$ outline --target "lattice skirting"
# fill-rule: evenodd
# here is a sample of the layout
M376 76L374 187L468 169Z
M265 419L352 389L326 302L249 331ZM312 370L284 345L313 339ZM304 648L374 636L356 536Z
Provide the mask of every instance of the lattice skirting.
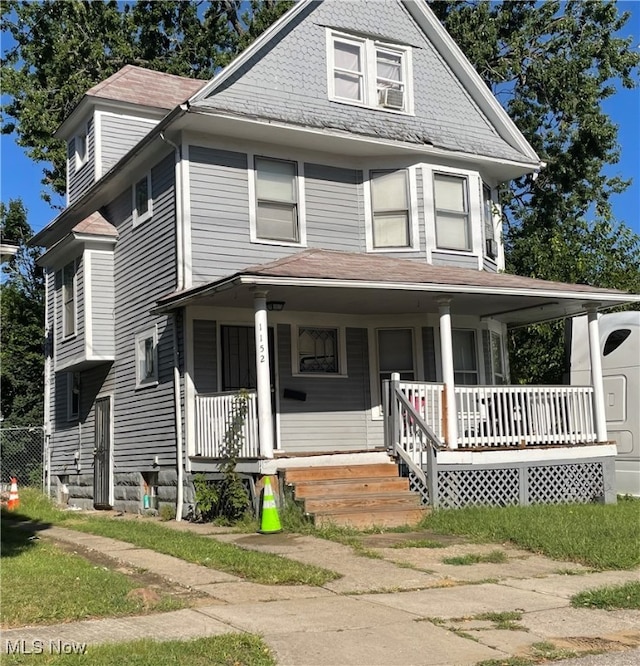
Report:
M425 504L435 504L441 508L456 508L492 505L498 506L517 505L604 502L608 503L615 502L615 483L614 458L605 457L591 460L539 462L525 462L497 465L438 465L437 498L430 498L427 491L409 474L411 488L420 493Z

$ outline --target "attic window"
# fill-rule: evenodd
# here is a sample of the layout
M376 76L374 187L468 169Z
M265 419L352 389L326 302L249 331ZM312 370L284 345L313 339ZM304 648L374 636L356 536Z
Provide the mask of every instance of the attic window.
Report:
M336 101L365 106L383 110L410 113L412 108L411 89L412 70L411 63L411 51L408 47L383 43L376 40L356 37L328 31L327 50L329 99Z

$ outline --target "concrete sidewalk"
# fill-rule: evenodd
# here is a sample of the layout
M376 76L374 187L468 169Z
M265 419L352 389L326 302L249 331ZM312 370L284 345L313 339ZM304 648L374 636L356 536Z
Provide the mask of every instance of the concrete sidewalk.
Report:
M161 640L184 639L241 631L261 634L276 656L278 663L299 666L357 664L446 666L475 664L480 661L526 654L533 644L548 640L566 649L616 651L640 646L640 611L602 611L570 608L570 597L580 590L638 580L638 571L591 573L575 564L555 561L503 545L475 545L452 543L444 548L391 548L390 540L408 538L412 535L378 535L366 538L364 543L382 559L357 556L350 547L307 536L280 534L266 535L224 534L208 526L182 525L175 526L243 547L272 553L337 571L342 577L321 587L259 585L225 573L110 539L52 526L42 535L93 550L122 564L140 568L211 598L199 606L169 613L113 619L93 620L43 627L11 629L3 632L3 648L22 639L28 647L35 640L90 644L127 641L145 637ZM449 555L500 549L508 555L508 563L454 566L441 563ZM521 616L513 629L499 629L494 622L477 616L516 610Z

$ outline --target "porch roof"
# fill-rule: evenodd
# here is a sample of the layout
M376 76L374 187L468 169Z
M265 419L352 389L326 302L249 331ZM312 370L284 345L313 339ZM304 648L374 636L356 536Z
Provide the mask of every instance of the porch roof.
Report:
M212 282L169 294L158 301L156 310L167 311L189 305L203 305L231 307L252 307L254 290L268 291L269 300L285 301L287 310L330 312L357 314L388 314L437 312L439 298L451 298L451 309L454 314L466 314L493 318L512 325L522 325L577 315L586 311L588 304L602 309L629 303L640 303L640 296L618 290L549 281L508 274L453 267L435 266L419 261L366 254L317 249L310 249L267 263L248 267L234 274Z

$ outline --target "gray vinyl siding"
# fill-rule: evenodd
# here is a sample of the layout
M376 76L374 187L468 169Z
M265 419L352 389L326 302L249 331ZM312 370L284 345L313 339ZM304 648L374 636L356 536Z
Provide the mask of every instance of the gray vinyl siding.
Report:
M194 320L193 324L194 354L194 383L196 392L200 394L213 393L217 391L217 337L216 322L209 320Z
M278 325L278 353L279 375L280 448L286 452L341 451L370 448L368 410L370 404L367 334L365 329L346 328L346 336L348 377L343 378L291 376L291 327L287 325ZM306 393L306 401L283 398L285 388Z
M251 243L250 235L247 154L238 152L190 146L189 151L190 164L192 275L193 283L197 284L210 281L233 273L244 267L277 259L295 252L296 247Z
M119 238L115 254L115 334L116 356L114 392L115 446L114 460L116 472L152 470L155 455L160 465L175 464L175 426L173 380L173 318L162 315L153 315L149 312L159 298L174 290L176 285L174 160L172 151L151 171L153 207L153 218L132 228L132 195L129 187L107 207L107 218L118 228ZM136 389L136 360L135 335L158 325L158 385ZM144 174L132 174L132 182L139 176Z
M75 334L63 340L63 310L62 287L62 268L55 273L55 290L56 310L54 335L56 367L64 366L74 360L85 358L85 332L84 263L83 256L77 257L75 302L76 308L76 323Z
M114 333L114 277L113 273L114 257L113 252L91 252L91 283L92 341L93 355L112 358L115 352Z
M150 132L156 122L128 116L100 114L101 128L101 163L103 175L146 135Z
M364 252L366 248L364 232L364 212L362 200L362 171L305 163L304 169L307 242L309 247L319 247L327 249L355 252Z
M483 269L486 271L495 273L498 271L497 266L497 264L495 260L484 257L483 260Z
M448 266L473 269L478 270L478 258L476 255L444 253L435 251L432 254L432 264L436 266Z
M444 149L502 158L522 160L522 153L503 139L481 111L403 6L394 0L390 0L355 4L338 0L326 0L321 3L312 3L274 40L262 48L207 99L195 104L254 117L276 120L326 130L344 131L381 139L405 141L421 145L428 144ZM328 100L326 26L351 33L411 46L413 69L414 115L393 113Z
M76 171L75 152L75 137L68 144L68 181L67 186L69 198L69 204L73 204L78 199L82 196L95 181L95 135L93 119L90 119L87 125L87 158L84 164Z
M74 459L74 453L80 446L81 421L77 418L72 420L67 419L68 412L67 408L68 384L71 374L64 372L54 373L52 388L53 399L52 426L51 442L50 440L52 473L63 474L69 474L75 472Z

